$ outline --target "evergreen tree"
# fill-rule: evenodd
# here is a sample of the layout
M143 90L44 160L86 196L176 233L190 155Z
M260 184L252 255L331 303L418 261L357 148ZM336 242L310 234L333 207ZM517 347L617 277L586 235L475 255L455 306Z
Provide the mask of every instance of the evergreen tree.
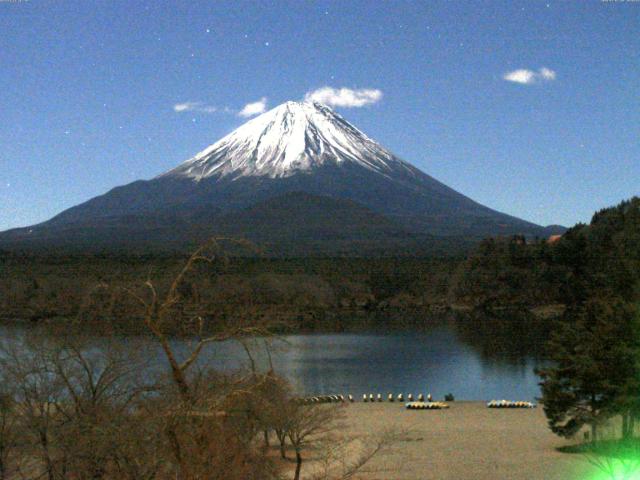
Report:
M555 434L570 438L585 425L590 425L593 441L597 438L597 425L616 414L622 415L625 427L623 433L628 437L632 431L633 420L638 414L640 388L639 377L640 331L637 310L629 303L616 299L612 300L590 300L583 305L571 309L559 324L548 345L549 355L552 365L537 372L541 376L542 400L550 428Z

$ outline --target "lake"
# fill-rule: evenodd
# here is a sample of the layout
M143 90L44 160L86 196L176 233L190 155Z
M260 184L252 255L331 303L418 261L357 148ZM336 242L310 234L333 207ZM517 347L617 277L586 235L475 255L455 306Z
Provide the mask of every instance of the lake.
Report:
M465 400L516 399L533 401L539 394L538 378L533 371L540 363L532 357L520 356L488 357L473 346L463 342L452 325L441 325L423 332L380 333L301 334L283 336L283 342L278 342L271 353L273 365L276 371L290 380L295 389L303 395L326 394L351 394L360 399L363 393L381 393L384 397L389 393L432 394L434 398L441 399L448 393L453 393L456 399ZM238 344L230 343L216 346L203 358L229 371L248 365L246 353ZM252 349L256 364L265 368L268 364L268 355L257 341Z
M495 356L489 357L476 347L463 340L452 325L444 324L419 332L378 333L303 334L285 335L266 352L263 340L253 340L248 343L257 368L263 370L268 368L270 355L276 372L286 377L300 395L331 394L351 394L360 400L363 393L380 393L386 398L388 393L432 394L435 399L442 399L446 393L452 393L457 400L488 400L493 399L534 400L539 395L538 378L532 370L540 363L532 357ZM212 345L202 354L200 363L212 366L227 372L233 372L249 365L247 354L240 344L233 342ZM148 339L136 338L136 348L145 348L157 368L163 366L164 358L156 343ZM188 346L184 340L173 340L177 352L185 353ZM3 337L21 330L21 327L5 327L0 332ZM132 342L130 336L119 341Z

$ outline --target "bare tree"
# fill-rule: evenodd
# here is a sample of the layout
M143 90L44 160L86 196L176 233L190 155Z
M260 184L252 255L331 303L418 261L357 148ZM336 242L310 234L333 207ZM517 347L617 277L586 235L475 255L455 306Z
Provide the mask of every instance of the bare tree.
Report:
M68 462L63 451L55 446L62 422L57 414L55 405L61 402L63 389L61 384L52 372L43 348L30 348L29 341L17 338L4 338L0 360L0 365L4 377L15 386L16 411L20 418L25 434L25 444L21 454L27 458L33 459L28 468L35 478L45 478L52 480L64 478L67 470ZM43 338L41 347L50 341Z
M352 479L367 469L374 458L385 453L396 444L404 440L408 433L402 431L390 430L364 437L346 434L343 422L344 410L349 406L338 404L319 404L305 405L289 397L288 403L282 405L280 411L279 427L284 431L295 454L295 468L292 479L297 480L301 478L302 465L305 460L313 460L311 473L306 477L312 480L345 480ZM370 473L377 470L366 470Z
M151 279L145 281L146 295L127 288L123 289L127 294L135 299L143 309L142 316L144 325L159 343L170 367L171 377L183 401L192 404L194 400L188 376L189 370L197 360L202 351L208 344L251 336L268 334L268 329L254 325L240 325L228 328L213 334L205 335L205 319L208 313L199 302L196 286L188 280L198 264L203 263L211 265L219 261L224 266L230 261L219 242L228 241L254 251L255 247L250 242L224 238L214 238L198 248L175 277L165 295L161 295ZM183 359L179 359L170 342L170 334L177 325L184 331L189 325L191 332L186 332L185 338L195 340Z
M291 387L288 383L274 374L271 368L265 377L265 381L259 394L261 401L259 412L261 425L266 437L270 431L274 432L278 441L278 446L281 458L286 459L286 443L289 425L290 424L289 415L292 408L287 408L288 403L292 401ZM270 446L265 439L265 447Z
M51 480L64 478L95 479L104 478L117 456L120 440L130 431L131 409L134 401L147 391L137 382L143 365L134 355L136 349L127 349L114 343L95 345L76 335L59 336L52 332L39 329L26 334L24 341L15 339L6 343L0 364L3 374L16 386L15 409L20 418L20 426L26 435L21 454L25 459L33 458L24 476L31 478L45 477Z
M161 411L162 428L170 454L176 466L176 474L185 479L198 478L270 478L270 462L265 455L256 452L253 443L261 424L256 399L264 379L257 375L251 354L247 348L248 357L252 363L252 373L248 377L227 381L209 371L199 369L198 360L205 347L213 343L269 335L269 328L252 322L239 322L230 326L216 321L211 310L200 294L198 270L202 264L215 273L218 266L225 267L229 260L220 243L226 241L254 251L255 247L248 242L228 239L214 238L197 250L187 261L163 294L149 278L142 289L116 288L135 301L141 309L140 313L130 312L134 316L139 315L145 328L159 344L169 367L169 380L157 408ZM186 352L178 352L170 340L177 332L189 347Z
M361 474L370 474L381 470L370 466L372 459L388 452L396 445L406 439L408 432L390 429L378 434L374 434L364 437L342 436L335 440L325 444L320 456L321 469L311 476L309 480L348 480L356 478ZM357 454L353 455L354 450Z
M63 384L63 401L55 406L64 423L63 431L65 438L72 438L73 442L68 447L67 457L72 460L73 469L92 479L103 478L117 454L117 447L122 436L127 434L130 427L131 409L135 401L147 392L153 390L153 386L141 384L139 373L144 371L144 363L140 357L136 355L137 349L124 347L114 342L93 347L90 343L85 345L86 339L71 336L65 338L58 348L51 351L49 355L52 370Z
M20 438L19 431L19 417L17 413L15 398L15 394L13 391L12 384L5 376L0 376L0 476L0 480L4 480L10 478L14 470L18 470L19 466L14 464L17 460L15 454L18 447Z
M114 446L112 461L113 478L125 480L152 480L163 477L168 470L167 451L165 440L162 434L162 419L151 407L152 402L139 402L134 413L121 419L120 433Z
M330 435L335 429L335 422L339 415L339 411L337 407L333 405L302 405L296 402L289 402L285 413L287 420L286 430L288 438L295 453L296 466L294 476L294 480L299 480L303 459L303 452L311 447L318 448L319 443L330 441Z

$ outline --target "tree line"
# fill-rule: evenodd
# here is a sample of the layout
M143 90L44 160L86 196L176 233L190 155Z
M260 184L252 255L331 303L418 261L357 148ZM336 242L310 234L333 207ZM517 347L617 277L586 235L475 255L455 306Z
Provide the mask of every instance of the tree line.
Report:
M580 225L568 231L556 246L562 259L565 275L562 294L567 307L566 311L554 330L548 346L549 357L554 365L540 371L545 412L552 430L559 435L571 437L585 425L590 427L592 440L598 440L598 427L614 416L622 417L621 436L625 439L632 439L636 421L640 416L640 199L634 198L615 207L596 212L589 225Z
M258 256L230 257L227 264L217 272L214 268L200 270L198 284L201 301L206 302L210 311L215 311L217 318L230 317L241 311L246 315L248 306L264 315L286 319L289 324L303 330L339 330L357 329L372 323L399 323L407 316L401 315L393 316L392 312L431 311L436 313L446 307L451 272L455 269L457 260L451 259L423 258L383 258L371 259L304 258L274 259ZM39 322L57 318L70 320L76 317L94 286L102 282L132 288L152 275L158 287L166 288L188 258L183 256L79 255L20 255L13 253L0 258L0 315L7 321L23 320ZM123 329L127 326L128 318L115 318ZM132 327L136 328L140 323L132 322Z
M554 241L542 240L532 241L519 237L485 240L462 264L452 288L456 297L483 312L521 311L545 305L557 305L556 315L549 329L545 355L551 366L539 370L544 408L551 430L561 436L572 437L584 427L589 427L589 439L598 440L598 429L614 417L621 417L621 437L631 439L640 412L640 198L633 198L614 207L603 209L594 214L589 224L578 224Z

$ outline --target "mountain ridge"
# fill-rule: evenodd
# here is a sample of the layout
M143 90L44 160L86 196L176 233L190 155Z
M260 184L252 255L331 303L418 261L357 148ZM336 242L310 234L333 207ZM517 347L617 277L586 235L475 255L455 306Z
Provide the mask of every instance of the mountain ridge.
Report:
M196 230L213 234L223 229L225 215L241 215L275 199L295 192L347 202L339 205L351 211L368 212L372 225L379 225L382 217L419 241L437 236L479 239L488 236L518 234L541 236L559 232L556 228L549 229L491 209L454 190L401 159L371 139L328 107L314 103L287 102L251 120L175 168L148 180L141 180L119 187L62 212L46 222L30 227L0 233L0 245L40 242L45 238L72 245L76 239L87 237L83 229L95 230L116 244L132 231L122 219L135 218L135 225L143 229L135 236L160 244L168 238L179 241L183 236L178 230L201 223ZM261 241L255 226L248 220L237 234ZM396 231L382 229L379 233L381 245L396 245ZM325 217L305 198L304 208L310 208L308 216ZM290 215L281 209L281 214L292 222L304 219L298 210ZM351 233L354 243L359 238L344 216L343 230ZM358 213L358 225L365 230L369 228ZM327 222L326 227L337 239L338 231ZM326 201L327 208L336 210L337 204ZM329 244L333 240L319 233ZM148 223L148 239L143 233ZM280 223L280 228L286 230L286 224ZM297 205L288 204L293 211Z

